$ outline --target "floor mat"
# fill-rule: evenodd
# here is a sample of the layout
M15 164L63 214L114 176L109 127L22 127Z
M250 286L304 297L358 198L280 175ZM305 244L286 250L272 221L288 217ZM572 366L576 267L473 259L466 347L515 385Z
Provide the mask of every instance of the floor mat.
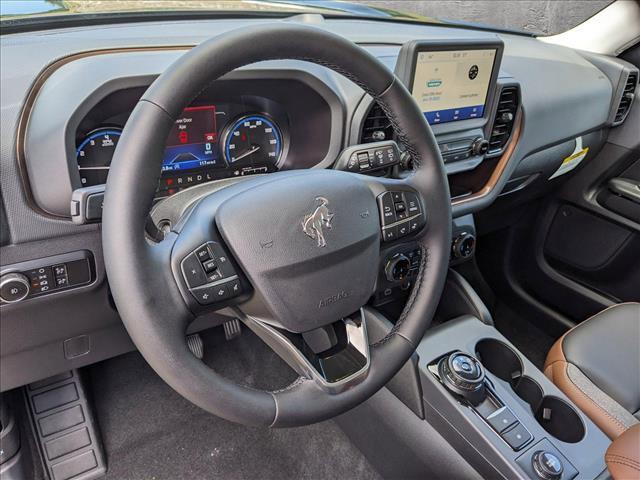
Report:
M374 479L380 478L360 452L332 421L294 429L249 428L231 423L206 413L177 394L156 375L138 353L131 353L91 367L90 374L95 407L109 466L106 478L110 480L167 479L309 479L332 478ZM221 340L220 328L205 334L205 361L219 372L237 381L256 386L270 388L275 384L286 384L295 375L256 337L245 330L240 338L227 342Z
M535 365L542 370L547 354L556 339L549 335L539 328L519 315L503 303L500 302L495 310L493 317L496 328L510 341Z

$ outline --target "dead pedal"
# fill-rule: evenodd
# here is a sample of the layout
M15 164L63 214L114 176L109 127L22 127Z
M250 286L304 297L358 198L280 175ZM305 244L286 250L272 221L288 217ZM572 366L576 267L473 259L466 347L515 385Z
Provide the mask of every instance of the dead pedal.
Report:
M189 335L186 337L188 347L192 354L198 359L202 359L204 355L204 345L201 337L198 333Z
M228 341L238 337L241 333L241 325L239 320L237 318L224 322L223 326L225 335L225 339Z

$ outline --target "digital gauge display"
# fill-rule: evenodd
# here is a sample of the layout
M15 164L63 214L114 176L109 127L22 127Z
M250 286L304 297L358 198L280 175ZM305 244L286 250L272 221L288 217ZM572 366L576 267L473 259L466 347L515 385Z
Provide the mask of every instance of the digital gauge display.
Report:
M184 188L214 180L239 176L277 172L283 151L283 138L279 127L273 118L264 113L258 113L238 104L208 104L190 106L184 109L175 121L167 137L162 158L162 173L158 187L157 198L171 195ZM104 126L90 131L77 139L76 156L82 187L105 184L114 152L122 134L122 129L114 126Z
M190 170L203 167L222 167L226 166L223 159L219 155L216 119L216 107L212 105L190 107L186 108L175 122L168 136L163 159L162 172L172 172Z

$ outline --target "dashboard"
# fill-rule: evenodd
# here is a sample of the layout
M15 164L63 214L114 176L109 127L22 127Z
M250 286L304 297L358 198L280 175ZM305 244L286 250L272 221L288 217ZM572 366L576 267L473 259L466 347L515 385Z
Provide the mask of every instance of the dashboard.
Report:
M329 143L331 113L327 101L303 83L294 79L283 80L277 84L264 78L254 81L219 82L192 102L179 116L167 138L156 199L160 200L192 186L221 179L271 173L283 169L312 167L326 156ZM75 161L78 169L80 189L106 184L110 164L127 119L144 89L117 89L100 100L80 119L75 134ZM291 98L284 94L288 92L296 92L305 99L306 108L313 109L312 116L304 107L292 104ZM311 137L302 133L312 128L320 131ZM307 159L291 161L302 155L303 148ZM320 124L308 125L311 120Z
M185 51L216 33L263 23L257 19L229 20L103 26L2 36L0 51L2 90L0 242L2 274L22 272L49 286L66 275L67 284L37 293L21 302L2 304L2 367L0 389L4 390L133 349L111 300L103 262L100 232L100 205L113 153L134 107L152 81ZM578 143L595 154L611 132L629 130L618 113L627 81L637 69L622 61L547 44L531 37L441 26L355 20L326 20L316 26L353 39L395 73L411 92L435 134L449 178L455 234L468 236L456 244L462 254L474 248L468 234L474 223L469 214L491 208L498 198L520 200L554 184L553 174ZM157 206L169 205L181 195L189 195L213 181L241 181L242 177L292 169L339 168L365 174L400 178L410 173L412 158L398 141L399 151L387 147L397 139L383 109L356 84L324 67L299 60L280 60L256 64L234 71L207 87L181 114L165 142L162 172L158 172ZM64 341L88 335L94 348L79 359L62 355ZM77 223L73 199L97 199L97 215ZM401 242L388 244L389 252L415 260L415 251ZM639 147L637 133L618 137L630 149ZM88 264L76 283L75 266ZM385 162L387 151L395 152L393 161Z
M272 117L259 111L246 111L247 107L228 103L215 105L196 105L185 108L176 122L167 139L162 168L162 177L158 190L158 199L173 194L181 189L197 184L218 179L262 173L269 173L277 170L282 157L283 147L283 136L281 128ZM106 183L112 158L122 132L121 125L106 123L81 136L76 151L80 181L83 186L92 186Z

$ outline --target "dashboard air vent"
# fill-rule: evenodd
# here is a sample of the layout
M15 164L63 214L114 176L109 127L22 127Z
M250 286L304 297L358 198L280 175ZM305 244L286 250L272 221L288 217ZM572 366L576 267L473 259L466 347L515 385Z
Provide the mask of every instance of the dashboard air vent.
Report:
M614 124L618 124L624 121L629 110L634 97L636 86L638 82L638 71L633 71L628 74L627 78L621 98L614 119Z
M382 109L377 103L373 103L363 123L360 138L360 143L368 143L392 139L393 135L393 128L388 118Z
M489 147L488 152L489 154L501 152L504 148L511 134L518 108L519 99L518 92L518 87L514 86L504 86L501 91L495 118L489 140Z

